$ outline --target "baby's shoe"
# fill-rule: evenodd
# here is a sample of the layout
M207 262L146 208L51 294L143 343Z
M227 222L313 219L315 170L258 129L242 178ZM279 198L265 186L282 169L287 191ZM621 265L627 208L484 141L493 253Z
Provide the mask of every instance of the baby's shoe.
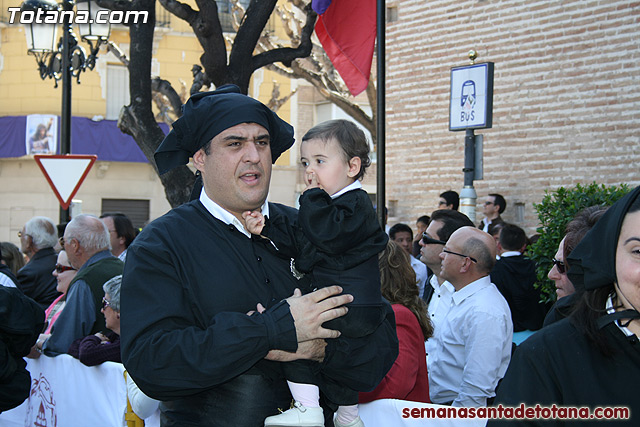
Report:
M294 402L293 408L275 416L266 417L264 424L265 427L324 427L324 417L322 407L306 407L298 402Z
M347 424L343 424L341 423L336 419L334 419L334 423L335 427L365 427L365 426L361 418L359 416L351 422Z

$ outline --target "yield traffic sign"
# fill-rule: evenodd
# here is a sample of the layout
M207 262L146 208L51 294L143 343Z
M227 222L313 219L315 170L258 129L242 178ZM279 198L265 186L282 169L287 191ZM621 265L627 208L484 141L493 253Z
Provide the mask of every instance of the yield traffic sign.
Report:
M59 201L63 209L68 209L72 199L76 194L97 158L97 155L35 155L34 157L36 162L40 168Z

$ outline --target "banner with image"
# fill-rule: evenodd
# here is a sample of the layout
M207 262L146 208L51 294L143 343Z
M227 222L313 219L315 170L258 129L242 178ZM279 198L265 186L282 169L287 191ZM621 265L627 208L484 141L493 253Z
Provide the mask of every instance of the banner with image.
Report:
M55 115L28 115L26 123L26 138L25 142L27 155L40 154L56 154L57 150L58 130L58 117Z

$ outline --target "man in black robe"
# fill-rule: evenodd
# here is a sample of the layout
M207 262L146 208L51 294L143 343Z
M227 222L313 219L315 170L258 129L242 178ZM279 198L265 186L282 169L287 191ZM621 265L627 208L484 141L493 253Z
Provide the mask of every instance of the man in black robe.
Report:
M244 227L241 212L258 209L266 216L275 219L285 215L295 220L295 209L266 202L272 163L293 144L293 128L262 104L240 93L236 86L225 86L213 92L195 94L185 105L183 113L154 156L160 173L188 162L189 156L202 177L203 187L198 199L182 205L145 227L128 250L122 288L121 317L122 359L131 376L145 394L161 400L162 426L262 426L266 417L288 408L291 397L278 362L305 359L334 363L348 371L349 350L323 338L337 338L338 332L322 328L322 323L347 313L343 305L353 300L350 295L339 295L341 288L332 286L301 296L297 289L309 290L310 284L292 274L289 261L275 256L268 249L266 240L251 237ZM385 345L396 332L392 316L377 338L359 345L371 348L372 364L397 350Z

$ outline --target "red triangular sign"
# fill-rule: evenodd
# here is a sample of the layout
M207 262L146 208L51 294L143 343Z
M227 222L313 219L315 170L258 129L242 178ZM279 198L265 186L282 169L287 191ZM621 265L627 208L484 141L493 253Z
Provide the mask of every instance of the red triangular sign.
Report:
M97 155L35 155L34 157L36 162L40 168L59 201L63 209L68 209L72 199L73 199L97 158Z

